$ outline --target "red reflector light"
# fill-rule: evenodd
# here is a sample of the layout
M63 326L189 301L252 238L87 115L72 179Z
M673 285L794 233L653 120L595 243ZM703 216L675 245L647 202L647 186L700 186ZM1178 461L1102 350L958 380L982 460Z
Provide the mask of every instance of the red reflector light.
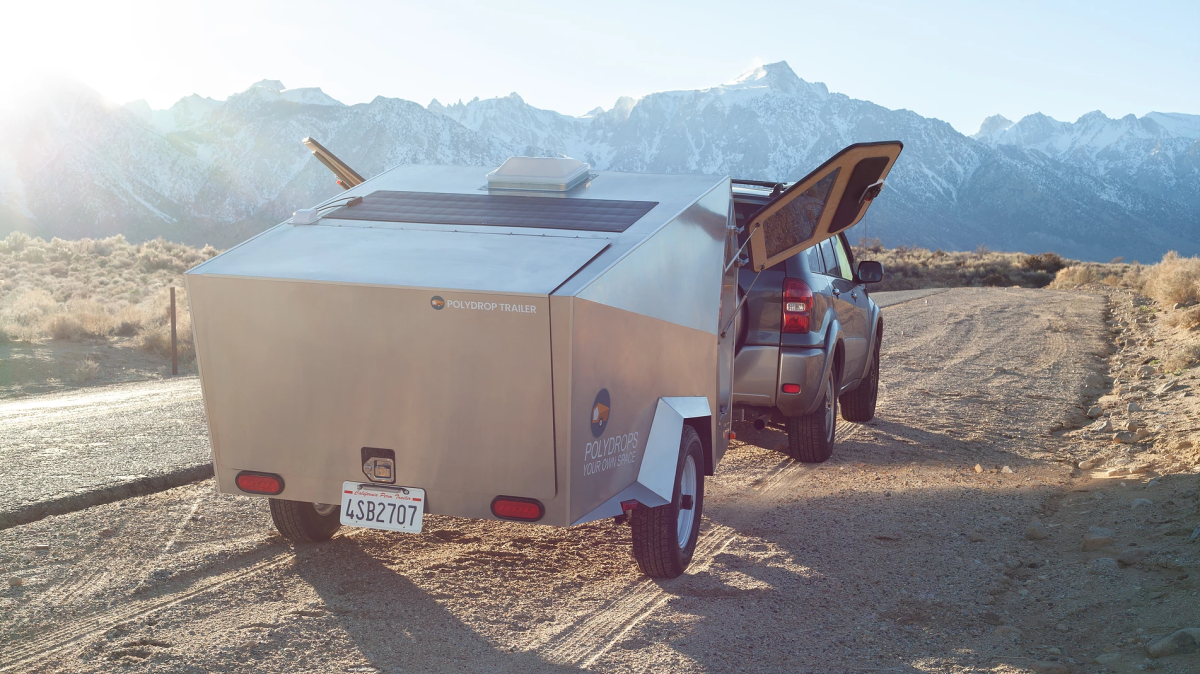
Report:
M535 521L541 519L544 513L544 509L541 503L533 499L527 499L515 497L506 497L502 496L494 499L491 505L492 513L499 518L526 521Z
M283 491L284 485L282 477L274 474L246 471L242 471L236 477L235 481L238 488L245 492L272 495L277 495Z
M813 302L813 294L810 287L799 278L785 278L783 287L784 295L782 318L782 332L787 333L808 333L810 329L810 320Z
M620 505L623 512L631 510L640 507L640 503L636 500L629 500L625 501L622 501Z
M796 394L800 393L801 387L797 384L784 384L782 387L782 392L790 394Z

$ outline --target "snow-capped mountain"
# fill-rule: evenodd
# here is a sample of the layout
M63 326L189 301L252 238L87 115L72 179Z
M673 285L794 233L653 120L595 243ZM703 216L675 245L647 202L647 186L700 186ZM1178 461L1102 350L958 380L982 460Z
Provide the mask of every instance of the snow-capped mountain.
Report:
M1085 114L1074 123L1058 121L1041 114L1029 115L1015 124L1008 122L1006 126L988 125L999 116L988 118L974 138L992 147L1009 146L1035 152L1073 166L1094 177L1133 183L1139 190L1163 199L1184 204L1193 211L1200 210L1200 115L1152 112L1141 118L1131 115L1112 120L1099 111Z
M532 107L517 96L427 106L383 96L364 104L344 105L317 89L287 89L278 81L264 80L222 102L191 95L167 110L153 111L143 101L114 107L83 87L62 90L10 122L6 137L18 142L0 149L0 233L17 228L47 236L99 236L121 232L134 239L161 235L190 242L229 245L285 218L293 210L338 192L329 174L298 142L311 134L368 177L402 162L494 166L510 155L564 155L579 158L599 169L658 172L701 172L780 181L800 178L834 152L853 142L900 139L906 146L883 195L853 236L879 236L886 243L962 249L984 244L996 249L1060 252L1069 256L1105 260L1118 255L1151 261L1170 248L1188 254L1200 252L1200 144L1200 116L1166 113L1112 120L1093 112L1072 124L1033 114L1014 124L1000 116L989 118L973 138L959 133L944 122L850 98L799 78L784 62L758 67L732 82L703 90L661 92L574 117Z

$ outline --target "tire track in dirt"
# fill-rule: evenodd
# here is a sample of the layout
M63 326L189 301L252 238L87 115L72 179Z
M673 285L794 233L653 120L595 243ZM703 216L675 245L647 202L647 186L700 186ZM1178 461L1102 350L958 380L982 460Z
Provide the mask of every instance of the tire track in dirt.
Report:
M275 556L219 576L202 580L182 591L151 599L133 602L74 621L66 627L41 633L36 637L18 645L7 647L0 656L0 672L11 671L24 671L31 661L44 659L82 641L99 635L123 623L152 614L220 589L228 585L254 577L291 563L295 555L288 553L281 557Z
M532 649L541 651L548 662L587 668L608 652L639 624L659 610L675 595L664 589L654 579L644 578L615 596L608 606L582 620L575 621L559 629L555 635ZM731 520L733 525L717 524L706 517L707 529L701 535L688 573L693 574L707 570L717 556L739 537L739 529L749 525L759 514L774 507L774 500L779 496L792 493L799 485L802 476L812 471L814 467L784 458L757 478L750 492L738 496L738 515ZM842 422L834 439L838 444L855 437L863 427Z

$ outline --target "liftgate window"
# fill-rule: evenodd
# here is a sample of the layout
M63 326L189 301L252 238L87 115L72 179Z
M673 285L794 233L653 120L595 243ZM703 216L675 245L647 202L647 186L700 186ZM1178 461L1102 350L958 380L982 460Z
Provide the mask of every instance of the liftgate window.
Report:
M658 202L499 195L431 193L424 192L376 191L364 197L361 202L332 212L327 217L341 219L370 221L560 229L622 233L653 208Z

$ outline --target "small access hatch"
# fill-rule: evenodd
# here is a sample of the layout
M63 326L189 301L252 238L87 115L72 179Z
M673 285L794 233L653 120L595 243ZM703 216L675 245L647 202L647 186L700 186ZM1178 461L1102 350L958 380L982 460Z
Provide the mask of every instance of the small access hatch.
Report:
M566 192L588 180L590 165L572 158L534 157L511 157L495 170L487 174L488 189L553 191Z
M885 179L903 147L899 141L852 144L832 157L818 168L771 200L751 218L749 224L751 266L754 271L761 271L852 226L861 220L872 200L880 193Z

